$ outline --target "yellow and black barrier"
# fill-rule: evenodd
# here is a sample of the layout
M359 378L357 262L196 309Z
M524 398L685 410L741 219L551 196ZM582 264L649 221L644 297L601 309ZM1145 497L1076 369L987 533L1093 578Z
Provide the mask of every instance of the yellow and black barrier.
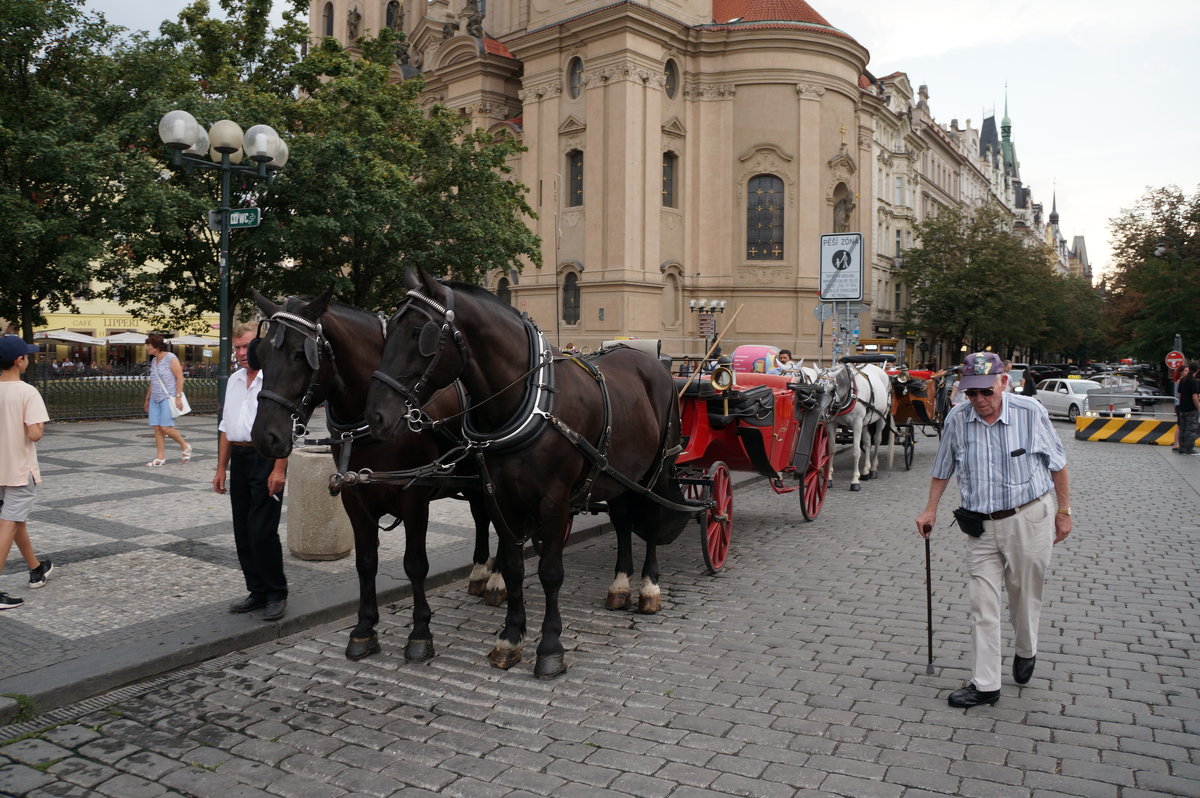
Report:
M1075 436L1076 440L1119 442L1169 446L1173 444L1177 425L1175 421L1147 419L1137 420L1126 418L1117 418L1080 416L1076 418L1076 429Z

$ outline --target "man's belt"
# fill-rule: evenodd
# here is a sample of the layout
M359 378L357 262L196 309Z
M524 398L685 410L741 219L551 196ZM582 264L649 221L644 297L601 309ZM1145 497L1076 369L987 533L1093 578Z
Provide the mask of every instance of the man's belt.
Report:
M987 514L982 514L989 520L1001 520L1010 517L1034 504L1040 500L1042 496L1036 498L1017 507L1003 510Z
M251 442L235 441L228 441L231 446L240 447L252 447L255 445Z

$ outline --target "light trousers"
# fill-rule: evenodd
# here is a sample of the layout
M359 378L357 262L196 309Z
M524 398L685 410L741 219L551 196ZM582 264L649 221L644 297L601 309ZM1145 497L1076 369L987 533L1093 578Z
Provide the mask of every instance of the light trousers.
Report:
M1000 690L1002 665L1001 634L1001 586L1007 591L1010 621L1014 630L1015 654L1027 658L1035 655L1045 575L1050 565L1054 538L1055 501L1051 490L1034 503L1009 518L984 522L984 533L978 538L967 537L965 567L969 577L970 607L974 660L972 681L980 692Z

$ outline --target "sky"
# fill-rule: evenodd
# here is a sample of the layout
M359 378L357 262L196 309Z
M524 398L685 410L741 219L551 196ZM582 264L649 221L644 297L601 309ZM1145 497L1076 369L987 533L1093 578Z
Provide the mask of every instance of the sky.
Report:
M979 127L986 115L1004 116L1005 91L1022 180L1048 211L1056 194L1061 229L1068 242L1082 234L1094 272L1102 273L1111 261L1109 220L1135 204L1148 188L1175 184L1190 195L1200 190L1200 107L1192 81L1200 74L1200 3L1195 0L1008 0L908 0L904 3L884 3L879 0L808 0L834 26L851 35L871 53L868 70L878 77L902 70L915 88L928 85L931 113L944 126L954 119ZM187 0L87 0L87 7L104 12L109 21L133 29L157 30L158 22L178 13Z

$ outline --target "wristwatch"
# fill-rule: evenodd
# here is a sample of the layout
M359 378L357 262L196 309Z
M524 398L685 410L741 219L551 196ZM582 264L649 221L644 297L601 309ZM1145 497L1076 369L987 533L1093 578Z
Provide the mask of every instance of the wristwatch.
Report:
M1056 512L1060 514L1064 514L1068 516L1072 516L1072 512L1070 506L1065 508L1059 508Z

